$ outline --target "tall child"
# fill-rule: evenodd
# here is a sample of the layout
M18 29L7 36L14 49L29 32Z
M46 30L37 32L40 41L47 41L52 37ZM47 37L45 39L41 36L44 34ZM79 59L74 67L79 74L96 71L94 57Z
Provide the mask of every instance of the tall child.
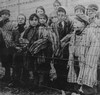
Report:
M39 18L37 15L38 14L33 13L35 14L31 14L29 18L29 26L26 30L23 36L23 42L28 44L27 47L27 49L31 47L29 46L33 45L31 44L34 43L34 41L38 40L38 32ZM31 56L31 55L28 51L25 56L25 66L29 72L29 79L31 81L29 82L34 81L34 78L33 74L34 76L35 70L36 58ZM32 84L33 83L35 87L37 83L36 81L37 81L36 79L35 82L30 83Z
M60 58L58 57L63 58L61 59L56 60L54 61L58 64L55 64L55 67L57 72L58 80L57 78L59 85L57 86L61 88L59 89L65 89L64 85L65 86L66 86L65 83L66 85L67 74L68 72L66 68L68 62L67 58L68 60L69 54L69 48L68 50L69 45L66 45L60 55L60 57L59 55L56 57ZM58 38L60 42L61 42L61 41L65 36L69 34L73 31L73 27L72 23L69 19L66 14L66 10L64 8L60 7L59 6L57 13L58 18L57 29ZM60 46L59 49L61 49ZM67 86L66 88L68 88Z

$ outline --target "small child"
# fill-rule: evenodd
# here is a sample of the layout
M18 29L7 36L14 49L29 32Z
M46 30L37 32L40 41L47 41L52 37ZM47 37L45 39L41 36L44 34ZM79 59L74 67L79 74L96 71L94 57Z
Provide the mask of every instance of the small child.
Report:
M53 12L52 14L51 12L50 18L48 22L49 27L50 26L53 26L57 23L58 19L57 13Z
M45 14L41 14L39 17L39 21L40 25L46 25L48 20L48 16Z
M48 64L50 64L48 59L44 58L48 56L46 56L47 54L47 52L49 52L46 47L44 51L44 49L39 52L38 57L39 55L38 61L39 65L38 65L39 79L39 85L44 84L46 85L47 83L46 84L47 80L48 79L50 78L47 78L49 74L48 73L50 69L50 65ZM49 30L49 27L47 26L48 16L46 14L42 14L39 16L39 20L40 26L39 24L39 29L38 34L39 32L38 37L38 39L46 39L44 38L48 39L49 33L51 31L47 31Z
M48 32L46 31L48 27L47 25L48 17L46 14L41 14L39 17L39 24L40 22L39 29L39 38L41 38L42 36L42 38L47 35Z

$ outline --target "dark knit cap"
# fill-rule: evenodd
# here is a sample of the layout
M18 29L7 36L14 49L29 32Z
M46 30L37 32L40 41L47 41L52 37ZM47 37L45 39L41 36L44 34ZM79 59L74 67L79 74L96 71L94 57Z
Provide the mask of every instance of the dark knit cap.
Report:
M5 14L9 15L10 17L10 11L6 9L4 9L0 11L0 16L1 16Z

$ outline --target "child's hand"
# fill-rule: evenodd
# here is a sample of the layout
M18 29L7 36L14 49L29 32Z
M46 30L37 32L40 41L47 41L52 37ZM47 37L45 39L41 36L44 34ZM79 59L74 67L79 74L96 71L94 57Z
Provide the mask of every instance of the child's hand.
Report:
M52 81L57 78L56 70L55 69L51 69L50 72L51 81Z
M3 77L5 74L5 68L1 67L0 68L0 78L4 78Z

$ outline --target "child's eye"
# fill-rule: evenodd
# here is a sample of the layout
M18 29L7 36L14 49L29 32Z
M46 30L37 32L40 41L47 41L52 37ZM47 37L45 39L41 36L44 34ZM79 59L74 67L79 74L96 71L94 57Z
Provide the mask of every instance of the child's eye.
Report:
M37 21L37 19L34 20Z

